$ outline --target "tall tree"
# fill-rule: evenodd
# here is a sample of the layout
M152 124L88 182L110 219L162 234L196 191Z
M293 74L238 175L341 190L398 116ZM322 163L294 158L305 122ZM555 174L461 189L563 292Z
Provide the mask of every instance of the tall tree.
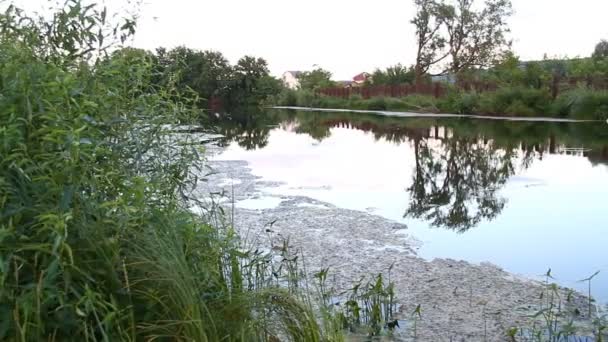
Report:
M430 68L445 59L449 54L443 51L446 42L445 38L441 35L442 22L437 12L439 4L434 0L414 0L416 8L416 14L411 23L416 27L417 47L417 54L415 68L415 78L416 84L422 83L423 75L429 72Z
M432 68L442 62L447 61L440 74L452 73L456 74L464 70L486 67L492 64L510 48L510 42L507 37L510 31L506 21L512 14L511 0L486 0L483 6L476 6L475 0L415 0L417 11L415 18L411 21L416 27L418 46L416 65L417 79Z
M165 49L157 49L158 64L165 69L165 75L177 75L178 78L177 83L181 88L189 88L195 91L199 95L203 102L225 89L232 72L232 68L227 60L220 52L212 51L200 51L191 49L184 47L177 47L167 52Z
M594 53L592 55L593 58L596 59L608 58L608 40L601 40L595 47Z
M269 75L268 63L262 58L258 58L250 56L243 56L234 67L233 80L230 89L230 93L231 103L239 105L257 104L269 96L279 93L281 89L281 85L280 81Z

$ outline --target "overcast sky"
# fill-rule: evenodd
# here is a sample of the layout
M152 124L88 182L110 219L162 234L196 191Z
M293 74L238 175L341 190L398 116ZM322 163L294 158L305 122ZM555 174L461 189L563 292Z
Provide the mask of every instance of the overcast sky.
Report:
M137 34L132 44L138 47L153 49L159 46L171 47L182 45L198 49L211 49L221 51L232 63L245 54L263 57L267 60L274 75L279 75L288 70L308 70L316 64L333 72L335 79L350 79L357 73L386 67L398 63L411 65L415 57L414 27L409 23L414 14L413 0L144 0ZM524 60L541 59L545 53L550 56L589 56L597 42L603 38L608 39L608 0L512 0L515 14L511 20L512 37L514 41L514 51ZM28 5L34 2L46 3L45 0L27 0ZM123 2L127 0L105 0L110 3Z

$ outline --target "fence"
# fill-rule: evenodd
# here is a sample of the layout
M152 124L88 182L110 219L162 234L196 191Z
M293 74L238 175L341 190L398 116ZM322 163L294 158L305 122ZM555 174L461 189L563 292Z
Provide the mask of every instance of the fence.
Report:
M442 97L446 95L448 86L443 83L427 83L429 84L412 85L408 84L396 85L385 85L354 87L336 87L319 89L318 93L330 97L349 98L353 95L358 95L365 99L376 97L404 97L415 94L431 96L438 98ZM608 77L600 76L602 77L555 77L540 86L550 89L553 98L557 97L560 93L580 87L597 90L608 90ZM459 89L467 92L472 91L479 93L496 91L499 87L497 83L484 81L458 81L453 86Z
M348 98L354 95L358 95L365 99L368 99L374 97L403 97L415 94L433 96L438 98L444 96L447 91L446 85L439 83L434 83L430 84L412 85L407 84L397 85L384 85L361 87L337 87L320 89L319 94L332 97Z

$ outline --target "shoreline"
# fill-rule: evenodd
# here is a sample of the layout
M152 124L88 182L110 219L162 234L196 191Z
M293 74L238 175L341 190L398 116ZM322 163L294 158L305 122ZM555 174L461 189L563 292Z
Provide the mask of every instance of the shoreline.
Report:
M407 118L451 118L474 119L508 121L533 122L575 123L582 123L605 122L602 120L582 120L561 118L541 117L524 117L502 116L467 114L435 113L421 113L402 111L370 110L342 109L315 108L311 107L284 106L271 106L270 109L281 109L296 110L314 112L332 112L372 114L384 116Z

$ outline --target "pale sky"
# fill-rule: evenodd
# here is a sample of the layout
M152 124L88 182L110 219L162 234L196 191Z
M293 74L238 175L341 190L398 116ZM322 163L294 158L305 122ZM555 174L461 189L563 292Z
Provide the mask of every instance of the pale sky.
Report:
M170 47L181 45L203 50L209 49L221 51L232 63L245 54L266 58L272 73L277 76L288 70L308 70L318 65L333 72L335 79L350 79L356 74L399 63L411 65L415 57L414 27L409 23L415 11L411 0L153 0L143 0L143 4L138 32L132 44L137 47L153 49L159 46ZM600 39L608 39L608 0L512 0L515 15L510 19L515 53L524 60L541 59L545 53L550 56L589 56ZM46 3L46 0L25 0L29 3ZM127 0L105 0L110 3L121 3Z

